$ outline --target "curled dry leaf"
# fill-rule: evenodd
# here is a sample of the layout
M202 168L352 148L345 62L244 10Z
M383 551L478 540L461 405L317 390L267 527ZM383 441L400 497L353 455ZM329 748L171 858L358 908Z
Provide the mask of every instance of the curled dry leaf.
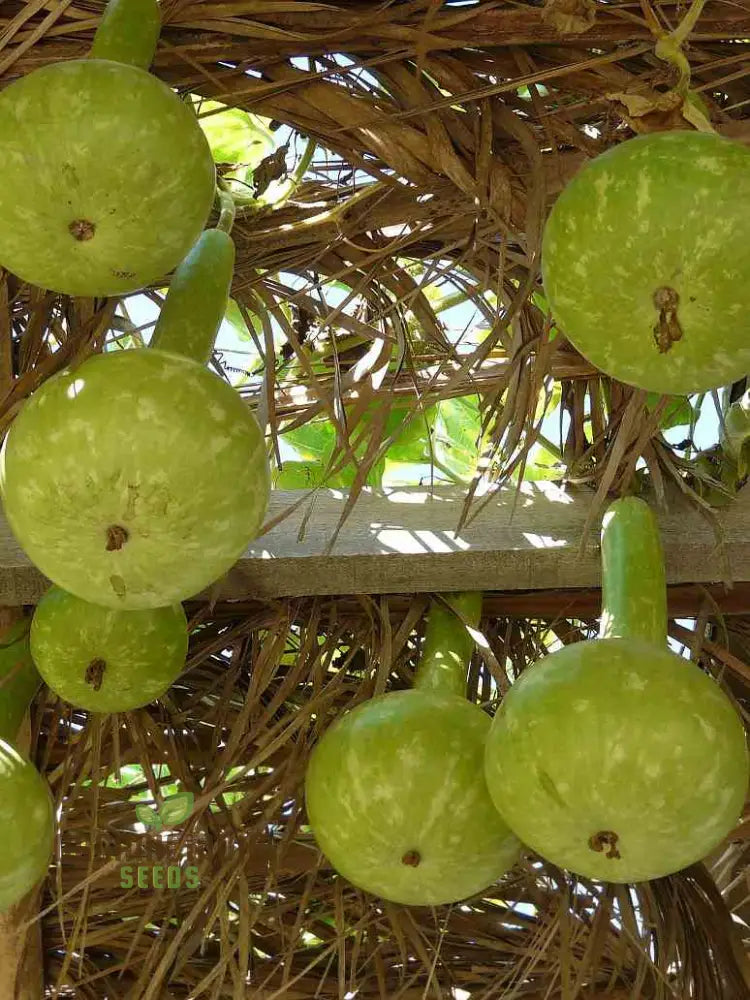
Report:
M579 34L586 31L594 24L596 13L594 0L548 0L541 16L545 21L554 25L561 34Z
M653 90L647 90L634 93L614 92L605 94L608 100L615 102L616 110L636 133L643 134L661 131L669 131L686 125L683 115L683 98L673 90L663 94Z

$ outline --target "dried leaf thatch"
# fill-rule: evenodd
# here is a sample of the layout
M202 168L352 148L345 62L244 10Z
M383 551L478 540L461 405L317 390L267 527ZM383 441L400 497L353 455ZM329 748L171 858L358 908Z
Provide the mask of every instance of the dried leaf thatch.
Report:
M557 382L560 392L560 434L552 446L569 479L605 494L622 491L647 474L658 498L692 487L691 442L668 443L661 421L668 405L599 376L551 327L539 293L539 245L546 213L562 187L585 160L635 131L674 127L673 71L654 56L654 29L673 29L688 6L681 0L477 0L162 0L165 25L154 70L181 91L252 112L290 130L290 156L268 161L254 181L256 194L286 167L305 165L295 192L280 208L246 206L234 227L239 259L232 292L249 330L246 369L218 351L212 362L265 418L275 453L280 433L323 414L334 424L339 454L359 465L352 501L389 443L385 419L364 419L369 404L404 405L414 421L436 399L480 395L485 477L499 484L524 471ZM335 878L310 841L300 791L308 748L333 714L373 693L409 683L425 599L404 597L196 607L190 669L162 703L126 717L88 718L41 695L35 713L36 759L48 776L61 813L57 861L45 890L44 957L49 996L92 998L371 998L504 1000L739 1000L750 992L749 821L703 866L645 886L614 888L580 882L532 857L488 895L451 908L406 910L371 899ZM116 339L146 336L128 320L128 302L69 300L22 284L5 273L0 278L0 422L4 431L27 396L55 371ZM750 9L740 0L708 0L688 47L694 82L721 133L750 142ZM0 84L49 62L85 55L104 0L5 0L0 6ZM562 643L585 634L586 623L548 610L540 597L539 610L516 615L497 606L484 623L497 675L477 656L470 680L471 695L489 706L517 672L543 653L550 630ZM710 605L693 632L676 622L672 631L726 687L747 720L750 709L749 627L744 616L716 618ZM136 827L134 794L153 801L177 782L196 797L189 823L160 837ZM121 888L121 865L156 860L198 866L199 887ZM448 330L446 302L469 304L466 337Z

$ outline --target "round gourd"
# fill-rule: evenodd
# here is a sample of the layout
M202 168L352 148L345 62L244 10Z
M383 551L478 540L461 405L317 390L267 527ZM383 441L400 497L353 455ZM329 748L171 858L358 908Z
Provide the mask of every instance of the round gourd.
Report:
M29 644L29 619L25 618L13 623L0 640L0 739L13 743L16 738L26 712L40 685L41 680L31 656Z
M0 264L30 283L74 296L106 296L131 292L163 277L179 263L203 229L214 198L215 170L209 145L190 106L181 101L166 85L140 67L105 59L85 59L47 65L15 81L0 92Z
M0 913L7 911L9 907L18 902L35 886L46 873L52 849L54 830L53 807L48 786L31 762L24 758L11 744L0 739L0 825L3 831L2 848L0 852Z
M513 831L533 849L555 864L589 877L614 882L634 882L668 875L701 859L721 842L739 819L748 783L748 759L743 724L719 686L691 662L666 649L666 605L663 564L655 522L647 505L634 498L614 502L605 518L603 533L603 605L601 638L569 645L529 667L507 693L491 727L485 758L487 781L494 803Z
M124 712L146 705L163 695L184 669L188 643L187 621L181 605L141 611L118 611L87 602L53 586L43 597L35 610L30 634L31 653L45 683L59 696L77 707L94 712Z
M676 131L635 137L607 151L586 165L568 184L553 207L544 232L542 272L545 292L555 321L578 350L601 371L635 387L666 394L686 394L713 389L743 377L750 369L750 341L745 317L750 309L750 148L711 133Z
M263 438L257 421L239 395L223 380L186 357L148 348L99 354L50 378L25 404L6 437L0 459L0 488L9 525L31 560L54 583L84 600L125 610L161 607L179 602L214 582L232 566L262 523L269 496L269 473Z
M428 905L459 901L486 888L515 863L521 846L494 809L482 773L483 747L491 721L480 708L462 698L471 639L467 648L465 628L448 612L436 605L431 609L426 640L415 689L378 696L345 714L329 728L311 755L306 780L306 802L310 823L318 844L337 871L361 888L397 903ZM462 599L467 612L480 609L475 594Z

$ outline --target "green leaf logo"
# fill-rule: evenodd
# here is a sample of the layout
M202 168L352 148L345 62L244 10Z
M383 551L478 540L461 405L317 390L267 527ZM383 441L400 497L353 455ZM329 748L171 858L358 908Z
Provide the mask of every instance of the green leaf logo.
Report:
M158 812L159 819L164 826L175 826L185 821L190 815L193 809L194 803L194 797L193 793L187 792L182 792L170 797L165 800Z
M138 820L148 828L150 827L159 830L162 828L163 824L161 819L157 812L149 806L143 803L136 804L136 813Z

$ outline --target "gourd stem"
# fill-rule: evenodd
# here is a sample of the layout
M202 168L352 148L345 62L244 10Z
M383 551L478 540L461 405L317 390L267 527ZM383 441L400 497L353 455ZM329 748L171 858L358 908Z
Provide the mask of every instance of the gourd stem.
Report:
M232 195L227 189L220 185L217 185L217 198L219 206L220 216L216 228L230 235L236 217L236 203Z
M161 28L161 16L157 0L109 0L94 38L90 52L90 58L116 61L148 70L153 60Z
M678 44L682 44L694 29L705 5L706 0L693 0L691 7L678 26L672 33L673 40Z
M433 601L428 612L424 644L414 684L416 689L465 697L467 670L474 644L464 622L475 628L479 622L483 596L481 592L464 592L444 595L444 599L458 614L437 599Z
M636 497L626 497L614 501L604 513L601 536L602 584L602 608L600 630L600 638L639 638L664 646L667 639L666 585L663 554L657 522L648 504Z
M696 25L705 4L705 0L693 0L692 6L676 29L670 33L660 32L655 49L655 53L658 58L673 65L679 71L679 81L675 88L676 92L685 98L688 94L691 77L690 65L682 50L682 46Z

